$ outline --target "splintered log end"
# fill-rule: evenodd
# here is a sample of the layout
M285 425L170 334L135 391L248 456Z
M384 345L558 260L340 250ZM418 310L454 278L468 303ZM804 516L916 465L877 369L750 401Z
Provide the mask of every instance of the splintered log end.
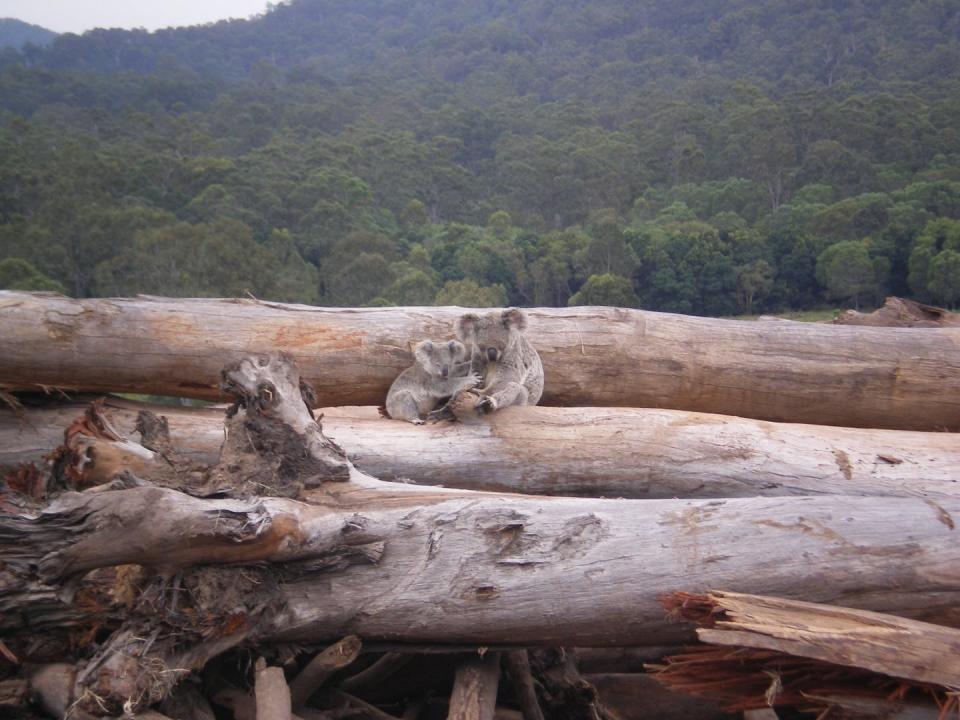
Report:
M702 627L713 627L722 616L725 611L718 605L716 596L709 594L700 594L679 591L664 594L659 598L670 619L679 621L684 620L696 623Z
M173 447L171 442L168 421L166 417L157 415L147 410L140 410L135 421L135 429L140 435L140 444L152 451L166 453L173 451Z

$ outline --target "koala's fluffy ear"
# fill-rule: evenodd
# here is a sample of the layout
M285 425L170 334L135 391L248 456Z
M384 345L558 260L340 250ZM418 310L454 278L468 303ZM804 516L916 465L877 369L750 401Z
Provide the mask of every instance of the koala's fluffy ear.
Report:
M525 330L527 321L525 315L519 308L510 308L503 311L501 315L501 321L504 326L508 328L513 327L521 331Z
M469 313L463 315L456 321L455 330L459 339L465 341L469 339L475 332L480 318L475 314Z
M432 341L428 340L424 340L416 345L414 349L414 356L416 361L421 365L425 367L429 366L434 347Z
M455 340L451 340L449 343L450 350L453 357L459 361L460 361L470 358L470 353L467 348L462 342Z

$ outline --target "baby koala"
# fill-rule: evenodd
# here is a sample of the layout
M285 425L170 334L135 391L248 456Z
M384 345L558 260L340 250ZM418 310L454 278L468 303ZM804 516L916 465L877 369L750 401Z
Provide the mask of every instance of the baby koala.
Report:
M473 388L481 382L480 377L471 372L470 354L460 341L435 342L426 339L414 347L415 364L401 373L392 384L386 399L386 410L391 418L423 425L425 416L436 408L440 401L466 389Z

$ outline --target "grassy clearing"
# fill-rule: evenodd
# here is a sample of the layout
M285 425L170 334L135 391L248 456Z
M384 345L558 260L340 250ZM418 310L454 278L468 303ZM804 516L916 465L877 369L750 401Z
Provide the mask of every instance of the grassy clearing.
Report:
M817 310L789 311L780 313L766 314L764 316L769 317L771 316L779 318L803 322L831 322L842 311L838 309L821 309ZM757 320L761 315L738 315L726 319L749 320Z

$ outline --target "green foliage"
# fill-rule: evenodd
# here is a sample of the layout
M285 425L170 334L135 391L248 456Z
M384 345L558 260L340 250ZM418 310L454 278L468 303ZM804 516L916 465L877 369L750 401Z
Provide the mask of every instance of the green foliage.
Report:
M211 224L194 225L182 222L139 232L135 235L132 243L113 258L99 264L96 275L97 285L106 296L132 295L141 292L179 297L205 297L221 295L241 297L251 294L260 299L277 299L280 263L268 250L254 241L249 228L237 221L226 220Z
M44 277L78 297L141 292L178 295L240 295L325 304L565 305L593 296L652 309L718 315L876 300L880 292L913 293L917 298L952 304L960 202L960 8L948 3L793 3L786 0L540 2L291 0L254 19L152 33L115 30L57 37L47 48L0 49L0 262L14 261L11 282Z
M763 259L758 259L737 268L737 300L741 311L748 315L752 313L755 301L765 298L773 288L775 272L772 266Z
M448 281L437 294L435 300L435 305L452 305L464 307L482 308L489 307L503 307L508 304L506 291L502 285L482 286L472 279Z
M17 258L7 258L0 261L0 289L31 291L50 291L64 293L65 289L62 284L43 275L31 264L25 260Z
M867 243L860 241L843 241L830 246L821 253L817 260L816 274L817 280L826 288L828 298L853 302L855 308L859 308L859 304L862 298L876 295L878 289L875 266L870 256Z
M960 252L950 249L946 249L937 254L931 262L929 274L930 278L927 287L935 301L951 308L955 307L960 299Z
M578 292L571 297L568 302L568 306L593 305L632 308L639 307L639 300L633 291L631 282L625 277L610 273L598 275L591 275Z
M937 285L938 291L931 288L933 263L943 252L960 251L960 222L946 218L929 221L916 238L909 256L909 269L908 282L914 293L923 300L934 300L933 295L946 288L949 284L946 273L951 264L949 260L943 260Z

